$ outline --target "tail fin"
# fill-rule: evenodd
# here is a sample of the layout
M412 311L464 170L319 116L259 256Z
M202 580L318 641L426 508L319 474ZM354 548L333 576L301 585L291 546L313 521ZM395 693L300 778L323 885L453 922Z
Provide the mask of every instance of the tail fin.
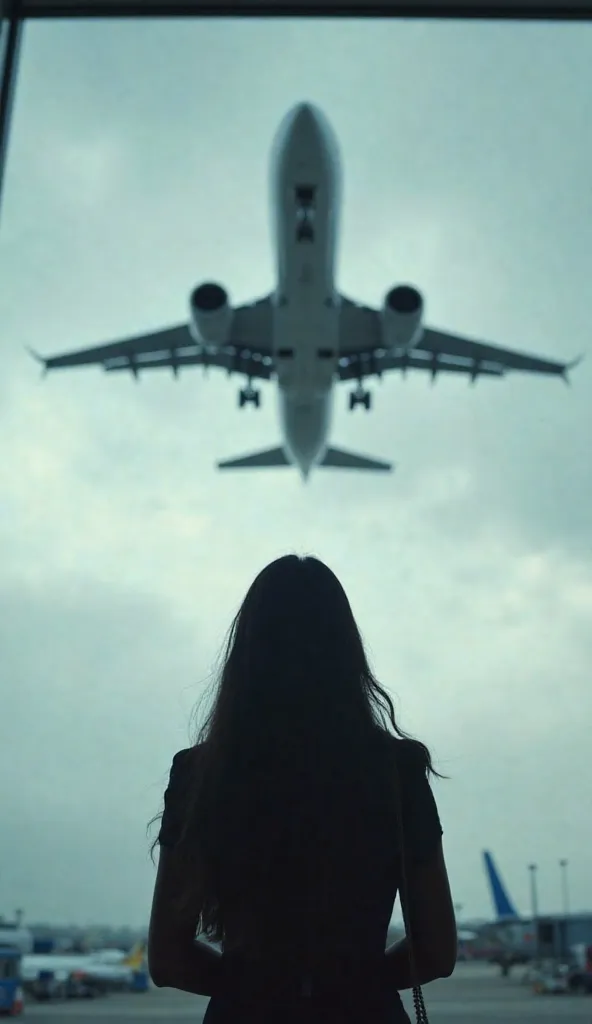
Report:
M380 460L376 460L339 449L331 447L327 449L323 459L319 464L320 467L382 471L390 472L393 468L392 464Z
M143 941L139 941L132 949L122 963L126 966L136 970L140 970L145 960L146 952L146 943Z
M268 449L245 456L220 462L217 465L219 469L248 468L279 467L291 465L290 464L282 447Z
M504 886L500 876L494 864L492 856L487 850L483 852L484 861L496 913L498 919L510 919L519 917L518 913L507 892Z

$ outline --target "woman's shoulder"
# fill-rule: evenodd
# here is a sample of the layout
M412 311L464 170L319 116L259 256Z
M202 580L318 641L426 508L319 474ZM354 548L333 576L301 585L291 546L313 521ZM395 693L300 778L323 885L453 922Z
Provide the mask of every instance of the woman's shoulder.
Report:
M197 747L193 746L192 747L184 748L176 752L173 757L172 766L174 768L182 769L189 766L189 764L193 761Z
M199 744L190 747L181 749L174 754L170 770L169 787L183 787L184 783L190 778L194 768L199 762L201 756L203 744Z
M412 775L423 774L427 772L429 761L426 747L420 741L410 738L397 737L385 730L381 730L382 739L389 756L394 759L398 770Z

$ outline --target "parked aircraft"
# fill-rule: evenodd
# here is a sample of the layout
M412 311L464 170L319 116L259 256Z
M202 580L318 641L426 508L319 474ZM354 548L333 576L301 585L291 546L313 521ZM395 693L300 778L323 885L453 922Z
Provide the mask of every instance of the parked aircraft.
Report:
M146 946L144 942L136 944L129 954L115 950L105 950L87 954L33 954L25 955L22 960L22 973L23 981L27 982L35 980L41 972L53 972L63 977L76 974L107 985L107 986L131 983L134 973L142 969L146 954Z
M501 965L502 973L507 974L512 965L526 963L536 955L536 944L535 927L532 917L522 917L518 912L511 898L489 851L484 851L483 856L485 869L489 884L496 918L488 930L498 946L498 950L493 959Z
M272 293L250 304L233 307L226 288L215 282L200 283L190 294L188 322L107 344L40 359L46 370L95 364L110 372L131 371L137 379L141 372L167 367L176 375L187 366L215 367L247 378L238 395L239 407L260 406L261 394L253 381L278 381L282 445L218 463L219 469L296 466L305 480L313 467L389 471L393 464L328 445L335 383L356 382L348 397L349 409L371 408L372 395L366 386L369 379L391 371L417 370L435 377L441 372L464 375L472 384L480 376L501 377L512 370L566 377L570 364L523 354L424 325L424 297L414 285L398 284L387 292L381 310L351 300L336 289L335 272L341 197L341 163L336 137L324 114L312 103L299 103L283 119L273 143L271 161L271 194L277 282Z

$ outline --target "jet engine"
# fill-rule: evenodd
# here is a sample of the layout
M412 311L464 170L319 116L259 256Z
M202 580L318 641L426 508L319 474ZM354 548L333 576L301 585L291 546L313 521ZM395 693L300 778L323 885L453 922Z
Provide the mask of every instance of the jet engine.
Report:
M207 282L196 287L192 292L190 298L190 328L195 341L201 344L216 346L223 346L226 342L229 334L233 312L228 301L228 294L224 288L217 283Z
M382 314L383 345L388 350L410 350L418 341L421 335L421 331L423 308L423 300L421 295L414 287L407 285L398 285L390 290L385 297Z

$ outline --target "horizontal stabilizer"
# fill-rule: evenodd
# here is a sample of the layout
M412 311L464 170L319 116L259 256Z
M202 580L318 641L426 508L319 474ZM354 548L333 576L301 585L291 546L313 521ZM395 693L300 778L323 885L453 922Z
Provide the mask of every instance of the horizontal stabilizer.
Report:
M392 464L352 453L339 449L330 447L327 450L323 459L319 464L320 467L382 471L388 472L392 470Z
M217 465L219 469L248 468L279 467L290 465L283 448L279 447L258 452L241 457L220 462Z

